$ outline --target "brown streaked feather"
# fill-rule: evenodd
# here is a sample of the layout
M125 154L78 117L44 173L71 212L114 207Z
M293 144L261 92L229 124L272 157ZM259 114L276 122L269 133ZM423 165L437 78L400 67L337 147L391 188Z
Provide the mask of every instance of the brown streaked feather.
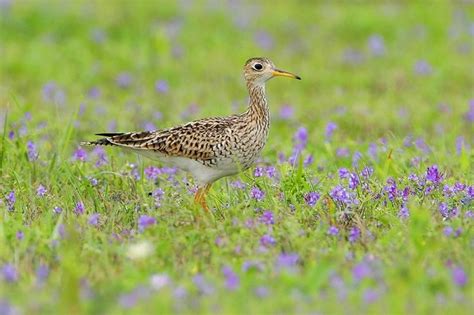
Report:
M215 147L228 141L228 135L225 129L229 130L236 121L237 115L221 118L212 118L202 119L179 126L167 129L153 131L120 133L102 133L98 134L106 137L95 141L84 142L85 145L113 145L130 148L138 150L150 150L162 153L167 155L185 157L197 160L210 160L216 157L216 152Z

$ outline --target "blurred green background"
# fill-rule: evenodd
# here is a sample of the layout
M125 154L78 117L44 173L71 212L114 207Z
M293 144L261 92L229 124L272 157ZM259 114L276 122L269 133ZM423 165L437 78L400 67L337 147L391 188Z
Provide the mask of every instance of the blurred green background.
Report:
M372 4L368 3L296 1L247 2L243 1L56 1L3 1L1 20L1 100L13 113L31 111L37 119L58 120L77 110L81 102L85 104L87 119L82 119L80 130L108 130L107 123L116 119L118 130L140 129L145 118L160 110L169 121L181 120L178 115L191 104L197 104L202 111L198 116L221 115L236 111L231 105L245 106L246 96L241 75L242 64L251 56L269 56L279 67L299 73L304 79L299 85L283 80L273 80L269 86L271 105L275 112L284 103L294 105L299 122L318 125L325 117L337 116L337 109L343 106L354 119L343 122L358 138L380 136L388 130L396 134L410 130L433 135L433 120L443 123L453 119L467 109L467 101L473 94L472 4L446 1ZM42 86L53 81L64 93L63 104L54 110L41 99ZM120 74L130 75L130 89L117 89L115 82ZM154 87L156 80L165 80L169 85L169 93L157 96ZM98 105L87 99L88 90L99 87L102 97ZM426 64L428 74L416 74L417 63ZM451 112L439 114L439 104L448 104ZM20 105L11 103L10 95L17 97ZM461 124L451 124L452 128L462 128Z

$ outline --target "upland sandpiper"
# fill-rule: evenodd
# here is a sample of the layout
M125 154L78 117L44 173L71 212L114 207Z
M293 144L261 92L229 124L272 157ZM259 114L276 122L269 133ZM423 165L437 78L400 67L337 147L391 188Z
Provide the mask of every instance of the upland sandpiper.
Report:
M269 128L269 109L265 94L265 82L276 76L290 77L300 80L299 76L276 68L268 58L250 58L244 65L244 76L249 94L249 102L248 109L243 113L226 117L209 118L193 121L180 126L161 130L139 132L117 133L100 133L96 135L105 137L94 141L80 143L84 145L109 145L127 148L168 165L174 166L192 174L198 187L194 200L208 211L205 197L212 183L223 177L233 175L249 168L257 159L267 140Z

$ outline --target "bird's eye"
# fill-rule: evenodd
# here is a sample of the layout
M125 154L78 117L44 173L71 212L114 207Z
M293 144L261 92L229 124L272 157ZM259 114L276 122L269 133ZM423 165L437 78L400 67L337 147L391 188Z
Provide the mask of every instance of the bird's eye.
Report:
M262 70L263 68L262 64L258 63L256 63L255 65L254 63L253 69L254 69L258 71Z

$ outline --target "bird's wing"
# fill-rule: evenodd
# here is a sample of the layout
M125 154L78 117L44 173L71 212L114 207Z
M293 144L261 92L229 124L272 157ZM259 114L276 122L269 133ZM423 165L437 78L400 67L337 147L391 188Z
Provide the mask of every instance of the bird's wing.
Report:
M178 156L201 160L209 160L215 158L215 146L225 141L231 131L229 118L214 118L202 119L179 126L167 129L153 131L120 133L106 133L96 134L105 137L94 141L81 143L87 145L113 145L130 148L136 150L146 150L159 152L171 156Z

